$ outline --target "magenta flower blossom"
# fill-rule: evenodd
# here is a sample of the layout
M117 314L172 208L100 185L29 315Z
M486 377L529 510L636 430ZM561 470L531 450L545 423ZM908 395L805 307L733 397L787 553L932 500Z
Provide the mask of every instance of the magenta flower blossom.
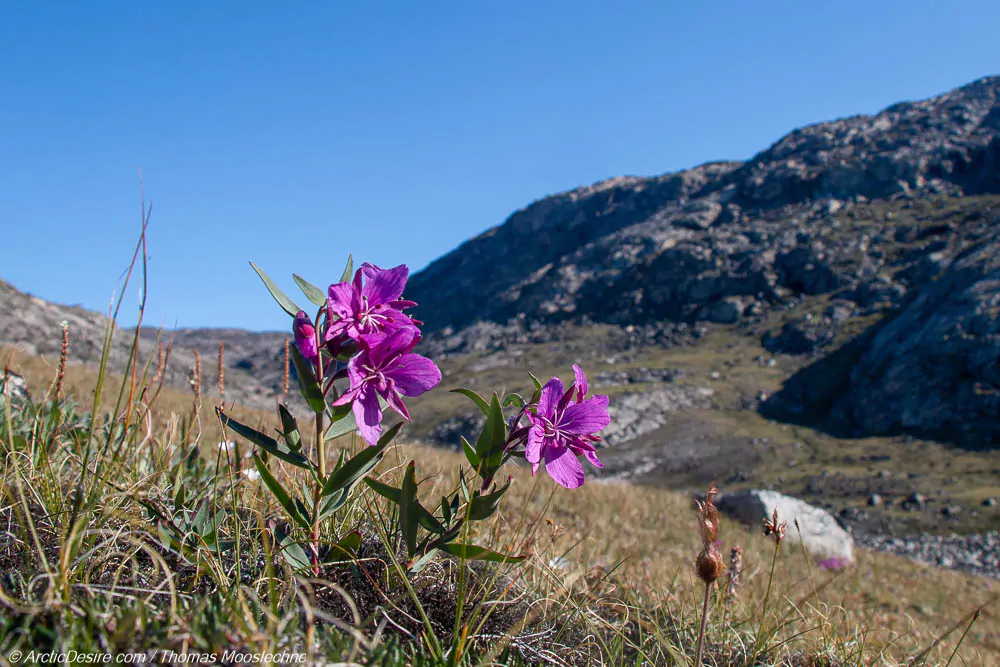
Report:
M309 316L303 311L299 311L294 318L293 329L296 344L303 357L312 363L317 365L319 357L317 345L315 328Z
M609 397L598 394L586 400L587 384L584 372L574 364L575 383L564 393L564 384L554 376L543 388L535 412L527 411L526 416L531 424L525 449L525 457L532 465L533 475L544 458L546 471L558 483L567 488L576 488L584 484L584 469L577 457L581 453L597 468L604 467L596 455L595 443L601 439L595 434L609 425L610 419L607 409Z
M429 359L411 352L420 339L419 332L413 327L399 328L387 336L363 336L360 340L360 352L348 363L349 390L334 401L332 405L342 405L353 401L352 407L359 432L369 445L376 445L380 436L382 412L379 401L379 396L406 420L410 420L409 414L402 400L403 396L416 397L438 385L442 378L441 370Z
M408 276L408 269L404 264L391 269L383 269L366 262L356 273L352 282L344 282L331 285L328 290L328 318L331 322L325 334L325 342L344 334L357 341L364 335L390 334L401 328L414 328L413 320L401 310L414 306L415 302L400 299Z

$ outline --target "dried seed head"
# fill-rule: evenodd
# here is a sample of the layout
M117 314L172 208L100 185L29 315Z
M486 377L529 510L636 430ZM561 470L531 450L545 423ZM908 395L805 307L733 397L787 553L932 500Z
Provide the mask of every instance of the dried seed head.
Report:
M728 573L727 609L731 606L735 598L736 593L741 583L741 579L743 564L743 549L739 546L735 546L731 549L730 556L730 561Z
M58 369L55 393L55 398L58 399L62 391L65 372L69 348L69 322L64 319L61 323L62 335L60 353L60 359Z
M284 344L284 361L282 387L282 401L287 400L287 396L289 389L289 382L290 368L289 364L290 358L290 352L289 348L290 342L286 337Z
M764 535L768 536L775 535L776 545L780 545L787 531L787 521L779 521L777 508L775 508L772 515L771 520L765 517L762 522Z
M224 396L224 343L220 342L218 348L218 387L220 398Z
M719 513L714 504L714 498L719 494L714 482L709 485L704 503L696 500L698 509L699 531L702 542L702 548L696 559L695 564L697 574L707 585L715 581L725 569L724 561L718 549Z
M717 509L714 504L714 498L718 495L718 490L712 481L706 492L706 499L704 503L696 499L699 518L699 530L704 550L713 545L718 541L719 520L719 514Z
M725 569L724 561L716 546L713 544L704 548L697 556L695 564L698 577L707 584L710 584L717 580Z

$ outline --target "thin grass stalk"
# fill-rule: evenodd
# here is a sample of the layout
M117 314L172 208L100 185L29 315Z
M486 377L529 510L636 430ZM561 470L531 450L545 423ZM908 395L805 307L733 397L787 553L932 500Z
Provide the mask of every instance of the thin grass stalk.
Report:
M699 633L696 646L695 663L695 667L702 667L703 645L706 629L709 610L711 587L711 583L705 583L704 590L704 597L701 618Z
M960 648L972 627L979 619L982 614L981 608L977 608L969 622L944 667L950 667Z
M780 541L776 541L771 564L769 577L761 610L761 615L757 630L754 637L754 642L753 653L755 657L757 655L767 611L775 570L780 545Z

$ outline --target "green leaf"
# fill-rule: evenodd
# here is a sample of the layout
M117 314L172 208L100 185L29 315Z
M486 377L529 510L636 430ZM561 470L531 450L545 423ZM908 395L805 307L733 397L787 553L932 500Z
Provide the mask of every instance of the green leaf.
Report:
M442 496L441 501L440 507L442 512L442 516L445 524L450 524L452 517L451 504L446 496Z
M285 446L278 443L275 439L239 422L224 414L221 409L216 408L217 414L223 425L255 444L273 456L301 468L311 469L314 465L299 452L290 450Z
M370 487L374 491L397 505L400 503L401 495L401 490L390 486L372 478L365 478L364 483Z
M461 394L471 399L478 407L484 416L489 416L489 405L485 399L484 399L474 391L466 388L457 388L450 390L450 393L456 393Z
M322 520L328 517L345 505L348 500L350 489L343 489L328 496L321 506L318 519Z
M349 489L376 466L381 459L385 448L402 425L402 421L387 432L380 440L376 446L367 446L331 473L324 484L321 494L322 498L340 490Z
M498 448L502 452L506 437L506 424L497 394L494 392L492 396L486 422L475 445L475 450L480 459L490 457Z
M251 267L253 268L264 283L271 295L282 309L292 317L294 318L301 309L274 283L266 273L252 262L250 262Z
M300 513L300 509L282 486L270 472L265 464L258 455L254 455L252 459L265 484L288 514L290 518L303 527L310 530L312 527L307 517Z
M513 406L519 409L525 408L526 403L523 397L516 393L511 393L505 397L502 403L503 407L508 407Z
M475 449L464 436L460 436L460 437L464 452L470 464L474 469L478 468L480 462L480 458L476 453Z
M318 306L325 306L327 302L326 295L321 289L307 281L299 275L293 273L293 278L309 301Z
M281 553L292 567L296 570L303 569L311 566L311 561L304 549L300 544L294 541L289 536L285 536L281 541Z
M278 408L280 420L282 424L282 435L290 450L297 452L301 450L301 436L297 426L297 423L294 417L283 404L279 404Z
M352 559L360 546L362 541L362 537L361 533L357 531L353 531L342 538L330 548L324 560L328 563L332 563L341 562Z
M399 512L399 519L408 557L412 558L416 551L416 542L418 522L417 502L417 485L415 477L415 462L411 461L407 466L404 476L400 495Z
M296 345L290 345L291 355L296 371L297 379L302 396L315 413L320 414L325 410L326 404L323 392L314 374L312 364L304 358Z
M397 505L401 505L402 494L402 490L390 486L372 478L364 478L363 482L374 491ZM439 534L445 533L446 529L430 512L419 503L416 503L416 508L417 520L426 530Z
M429 550L429 551L416 560L411 562L408 566L409 571L413 573L418 573L434 560L439 550L435 548Z
M508 480L507 484L490 494L482 495L478 492L475 493L470 503L469 512L469 520L485 520L494 514L497 510L500 501L512 482Z
M349 255L346 266L344 271L339 282L348 282L352 280L353 272L354 274L353 257L351 253Z
M331 423L324 436L324 441L329 441L346 435L356 430L356 420L350 405L345 406L334 406L337 407L344 407L348 408L347 412Z
M502 563L518 563L527 559L528 555L515 556L505 555L487 548L475 545L456 543L449 543L436 546L440 550L463 559L470 560L479 560Z

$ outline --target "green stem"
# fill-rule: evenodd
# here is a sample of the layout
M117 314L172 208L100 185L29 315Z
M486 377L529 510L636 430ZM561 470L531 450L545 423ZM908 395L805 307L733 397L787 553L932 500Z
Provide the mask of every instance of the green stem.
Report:
M322 487L326 479L326 460L324 436L324 421L325 403L324 411L316 413L315 430L316 455L318 462L318 471L320 480L315 484L313 498L313 520L312 535L313 569L315 576L319 576L320 511ZM319 323L323 313L322 308L317 315L314 326L318 356L317 371L317 381L319 386L323 387L324 377L324 365L320 335L321 330Z
M772 559L769 578L761 610L761 616L757 631L754 638L754 655L756 655L760 640L760 636L762 632L771 590L780 543L777 539L775 543L775 548Z

